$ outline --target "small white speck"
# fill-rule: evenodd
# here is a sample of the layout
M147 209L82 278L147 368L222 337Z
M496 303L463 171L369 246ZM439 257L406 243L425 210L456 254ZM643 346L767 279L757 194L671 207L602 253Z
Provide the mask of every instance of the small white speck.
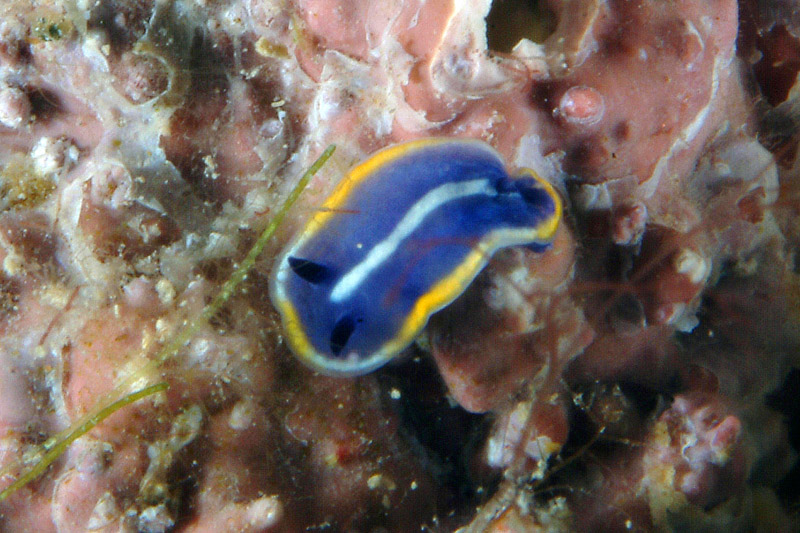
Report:
M3 261L3 269L6 274L12 276L16 275L23 271L24 265L24 259L19 255L15 253L9 253Z
M228 422L230 427L236 431L242 431L253 425L254 411L252 405L243 401L239 401L232 409Z
M269 529L279 523L283 516L283 507L277 496L268 496L253 501L246 505L246 516L248 525L255 529Z
M88 530L95 530L107 527L119 517L120 512L113 494L109 491L107 491L98 499L86 526Z
M395 400L399 400L401 397L401 392L400 390L396 388L392 388L390 392L390 397Z
M155 288L161 302L165 304L171 303L174 299L176 295L175 289L171 282L165 278L162 278L156 283Z
M676 257L674 261L674 268L678 273L686 275L693 284L698 284L704 281L710 270L706 261L699 254L687 248L682 250Z

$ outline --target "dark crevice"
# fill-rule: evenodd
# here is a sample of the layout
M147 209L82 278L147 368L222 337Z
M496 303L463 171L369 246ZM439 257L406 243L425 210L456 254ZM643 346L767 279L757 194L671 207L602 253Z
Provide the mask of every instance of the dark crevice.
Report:
M788 429L789 442L794 450L800 452L800 404L797 400L800 396L800 369L793 367L779 389L767 396L766 402L769 407L776 410L785 416ZM793 467L779 483L777 489L778 495L792 508L797 509L800 504L800 462L796 462Z
M487 31L487 39L490 50L502 53L509 53L521 39L525 38L541 44L554 30L556 25L555 15L539 0L495 0L486 19Z
M462 524L472 516L475 507L488 499L496 489L499 479L496 472L477 467L476 457L481 454L487 439L492 420L488 415L470 413L454 403L449 397L447 390L432 361L427 357L416 357L380 370L378 376L390 407L400 417L402 425L400 433L421 460L427 471L433 475L444 489L441 501L437 502L440 516L448 516L457 524Z

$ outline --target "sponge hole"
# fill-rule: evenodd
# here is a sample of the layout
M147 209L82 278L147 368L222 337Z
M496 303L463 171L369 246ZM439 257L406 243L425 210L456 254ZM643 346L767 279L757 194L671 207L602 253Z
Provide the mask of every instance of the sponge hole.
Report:
M509 53L521 39L526 38L534 42L541 43L555 30L556 22L554 14L539 0L494 0L490 11L486 19L487 29L487 39L490 50L502 53Z

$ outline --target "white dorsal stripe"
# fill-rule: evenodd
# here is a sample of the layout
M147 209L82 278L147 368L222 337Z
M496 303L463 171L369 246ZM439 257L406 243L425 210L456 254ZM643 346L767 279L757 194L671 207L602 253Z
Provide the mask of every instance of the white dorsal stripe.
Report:
M374 270L378 268L395 252L399 245L415 231L429 214L444 204L464 197L481 194L491 196L496 195L496 190L492 187L488 179L473 180L444 184L429 191L412 206L387 237L372 248L364 259L343 276L332 290L330 297L331 301L338 302L345 300L355 291Z

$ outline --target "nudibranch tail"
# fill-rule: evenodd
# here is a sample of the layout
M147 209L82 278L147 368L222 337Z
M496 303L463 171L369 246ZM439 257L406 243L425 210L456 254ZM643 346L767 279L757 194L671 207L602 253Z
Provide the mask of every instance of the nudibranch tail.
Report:
M561 200L552 186L529 169L512 178L507 172L502 159L493 148L477 140L436 139L414 141L385 148L351 170L278 260L271 284L272 299L281 314L289 348L305 363L324 374L357 375L376 369L401 352L419 335L432 314L449 304L465 290L497 250L510 246L545 247L552 239L562 215Z

